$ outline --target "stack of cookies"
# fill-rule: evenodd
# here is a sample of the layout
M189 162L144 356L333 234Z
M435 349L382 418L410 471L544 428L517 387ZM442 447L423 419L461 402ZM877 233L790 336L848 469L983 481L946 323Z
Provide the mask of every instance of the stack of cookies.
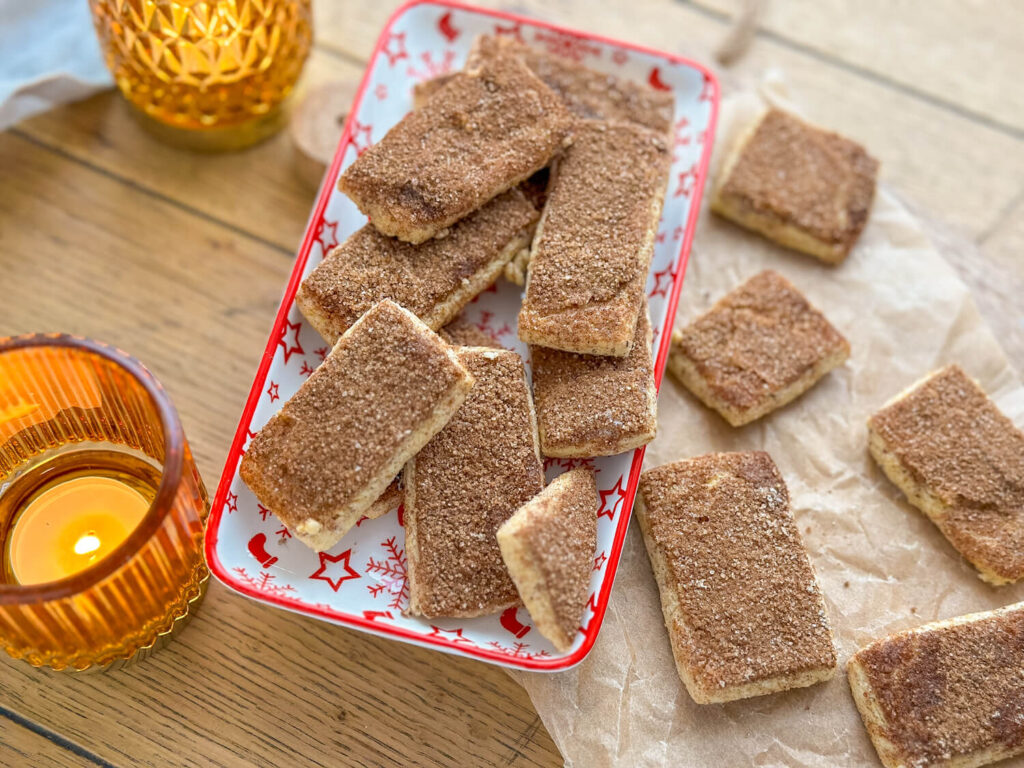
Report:
M242 462L241 475L260 500L286 523L300 541L319 551L333 547L362 516L377 516L403 500L410 589L409 614L426 617L474 617L524 602L539 630L563 651L574 642L588 591L596 545L597 491L590 469L573 470L545 488L542 457L591 457L618 454L649 442L656 432L656 394L645 288L671 160L667 139L674 109L671 96L505 39L481 37L474 44L465 69L416 88L415 109L343 172L338 184L370 221L328 255L303 281L295 301L310 323L334 347L324 362L253 440ZM523 360L459 318L462 309L501 275L526 287L518 327L534 361L530 388Z

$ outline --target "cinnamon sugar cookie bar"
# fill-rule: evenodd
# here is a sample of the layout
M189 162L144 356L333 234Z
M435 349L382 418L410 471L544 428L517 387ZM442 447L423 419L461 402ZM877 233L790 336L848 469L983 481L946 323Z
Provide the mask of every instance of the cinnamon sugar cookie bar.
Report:
M466 398L474 380L451 348L412 314L392 302L384 300L373 307L345 332L319 367L252 440L241 462L240 475L259 500L286 524L299 540L317 551L327 550L339 541L390 484L401 467L445 425Z
M824 601L791 511L787 488L774 462L766 452L709 454L647 470L641 476L635 509L659 588L665 620L678 672L692 699L700 704L725 702L809 685L832 678L837 663L836 652Z
M439 331L439 335L448 343L456 346L471 347L487 347L497 349L506 349L494 337L480 327L470 322L461 315L445 326Z
M549 87L556 93L573 113L583 118L592 118L631 121L667 135L672 126L674 99L670 92L654 90L646 85L594 70L576 62L529 46L510 38L483 35L476 38L467 60L468 68L498 56L511 54L519 58Z
M366 225L329 254L304 280L296 296L296 303L315 329L328 341L334 341L368 308L382 299L391 299L417 316L434 331L450 321L476 296L494 281L517 252L527 248L539 215L518 189L504 193L451 227L447 237L415 245L382 235L372 225Z
M421 82L415 83L412 89L413 109L418 109L425 105L428 100L456 77L460 73L456 72L448 72Z
M503 562L495 534L499 526L544 487L543 470L538 451L534 413L522 360L515 352L485 348L459 348L456 355L476 380L472 391L451 421L405 466L405 526L410 592L409 614L424 616L470 617L492 613L517 603L519 596Z
M873 642L850 658L847 670L853 697L881 761L886 768L974 768L1024 753L1024 602L998 609L932 623Z
M673 335L668 365L673 374L703 403L716 411L734 427L749 423L797 398L827 373L845 362L850 352L849 343L828 321L789 281L774 271L768 270L758 274L719 300L712 309Z
M487 61L477 69L457 75L422 106L403 118L382 140L361 154L339 179L339 189L350 197L380 232L416 244L443 233L450 226L544 166L567 141L573 118L555 94L517 59L509 56Z
M583 354L625 356L630 350L638 319L664 195L670 154L660 133L629 123L586 120L579 123L571 146L559 157L552 170L548 199L531 250L525 297L518 319L519 338L527 343Z
M626 357L582 355L536 346L531 346L532 374L542 455L553 457L586 457L612 455L636 448L653 440L657 430L657 392L655 386L651 345L652 333L645 300L630 351Z
M369 519L375 519L400 506L404 500L404 489L402 483L402 475L400 472L392 481L385 490L362 514Z
M890 480L905 494L909 502L926 514L955 548L979 571L982 579L997 586L1024 579L1024 434L995 406L978 384L954 364L929 375L893 400L868 420L870 452Z
M833 133L808 124L793 115L777 109L770 109L741 136L725 161L710 203L713 211L790 248L810 254L828 263L837 264L847 256L867 222L875 192L878 163L859 144Z
M576 634L587 598L596 549L598 497L594 474L588 469L578 468L559 475L539 494L516 511L497 531L497 539L504 562L537 629L561 652L569 651Z

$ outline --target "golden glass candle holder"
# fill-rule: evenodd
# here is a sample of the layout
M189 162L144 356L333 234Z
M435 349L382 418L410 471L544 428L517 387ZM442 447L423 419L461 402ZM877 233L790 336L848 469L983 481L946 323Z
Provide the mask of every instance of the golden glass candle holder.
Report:
M0 644L11 656L60 670L110 668L143 657L181 627L204 592L208 574L201 550L208 500L174 408L160 384L137 360L110 346L77 337L56 334L0 338L0 553Z
M122 94L147 118L142 124L165 140L192 148L211 150L239 148L260 141L280 129L284 123L283 103L298 79L312 43L311 0L90 0L94 22L107 64Z

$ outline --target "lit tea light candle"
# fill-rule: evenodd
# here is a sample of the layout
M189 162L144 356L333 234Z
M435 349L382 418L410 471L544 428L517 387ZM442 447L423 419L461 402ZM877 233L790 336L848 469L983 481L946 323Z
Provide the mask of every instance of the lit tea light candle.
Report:
M150 506L150 500L130 485L110 477L87 475L59 480L38 493L24 507L15 521L9 538L7 563L10 574L17 583L28 585L55 581L77 573L100 561L118 547L131 533L143 518Z

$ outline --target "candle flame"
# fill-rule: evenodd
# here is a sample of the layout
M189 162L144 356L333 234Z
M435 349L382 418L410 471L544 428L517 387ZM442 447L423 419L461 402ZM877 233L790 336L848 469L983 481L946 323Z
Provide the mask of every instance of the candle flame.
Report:
M101 541L94 533L89 533L80 537L76 542L74 546L75 553L81 555L87 554L95 551L101 547Z

